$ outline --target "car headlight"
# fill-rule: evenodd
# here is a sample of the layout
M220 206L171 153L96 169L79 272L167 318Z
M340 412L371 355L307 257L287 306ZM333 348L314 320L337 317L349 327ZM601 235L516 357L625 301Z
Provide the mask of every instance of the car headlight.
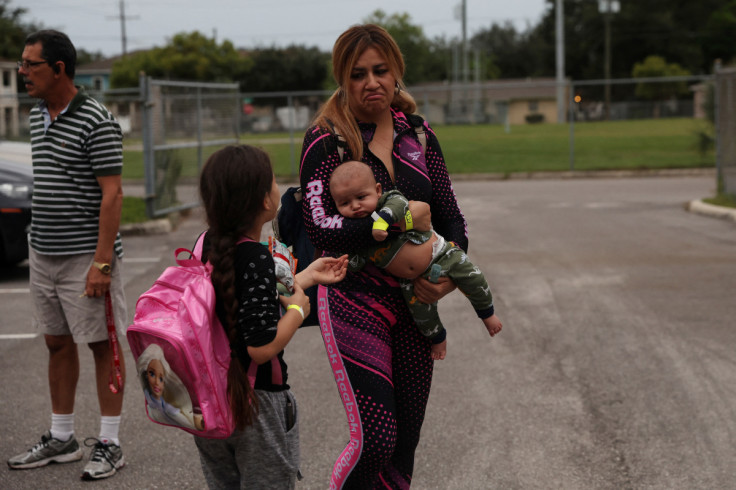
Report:
M0 183L0 194L6 196L10 198L25 199L26 200L31 198L32 187L26 184L10 183Z

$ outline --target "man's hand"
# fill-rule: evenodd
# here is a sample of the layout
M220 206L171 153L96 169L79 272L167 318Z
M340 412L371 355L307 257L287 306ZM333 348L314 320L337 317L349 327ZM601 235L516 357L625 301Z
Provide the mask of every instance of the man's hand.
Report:
M111 276L103 273L99 269L93 265L88 271L86 285L84 293L87 297L100 297L104 296L106 292L110 290Z

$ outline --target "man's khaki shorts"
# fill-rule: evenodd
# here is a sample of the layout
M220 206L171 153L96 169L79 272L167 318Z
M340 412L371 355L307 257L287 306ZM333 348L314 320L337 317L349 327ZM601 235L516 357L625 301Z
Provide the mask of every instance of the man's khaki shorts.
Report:
M87 275L94 259L94 254L56 255L39 254L31 248L29 254L31 299L33 306L33 326L43 334L52 335L72 335L76 344L97 342L108 339L107 325L105 313L105 297L82 297L85 290ZM119 338L124 337L127 326L127 311L122 278L122 261L114 257L112 263L111 286L111 296L116 327Z

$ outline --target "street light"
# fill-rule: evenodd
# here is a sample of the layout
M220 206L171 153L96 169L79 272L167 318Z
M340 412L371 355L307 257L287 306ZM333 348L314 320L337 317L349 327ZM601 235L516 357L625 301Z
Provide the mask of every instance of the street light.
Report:
M604 15L605 37L605 52L604 67L605 89L605 119L609 121L610 117L611 90L610 86L611 70L611 34L610 30L611 14L620 12L620 4L619 0L598 0L598 4L599 12Z

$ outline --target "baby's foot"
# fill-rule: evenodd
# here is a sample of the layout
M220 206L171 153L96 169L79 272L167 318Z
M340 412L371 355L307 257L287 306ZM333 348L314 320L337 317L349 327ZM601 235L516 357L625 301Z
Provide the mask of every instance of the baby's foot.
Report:
M446 354L446 350L447 340L437 344L432 344L431 349L431 358L434 360L444 360Z
M499 333L502 329L502 324L499 318L495 314L490 317L483 319L483 322L491 337L492 337Z

